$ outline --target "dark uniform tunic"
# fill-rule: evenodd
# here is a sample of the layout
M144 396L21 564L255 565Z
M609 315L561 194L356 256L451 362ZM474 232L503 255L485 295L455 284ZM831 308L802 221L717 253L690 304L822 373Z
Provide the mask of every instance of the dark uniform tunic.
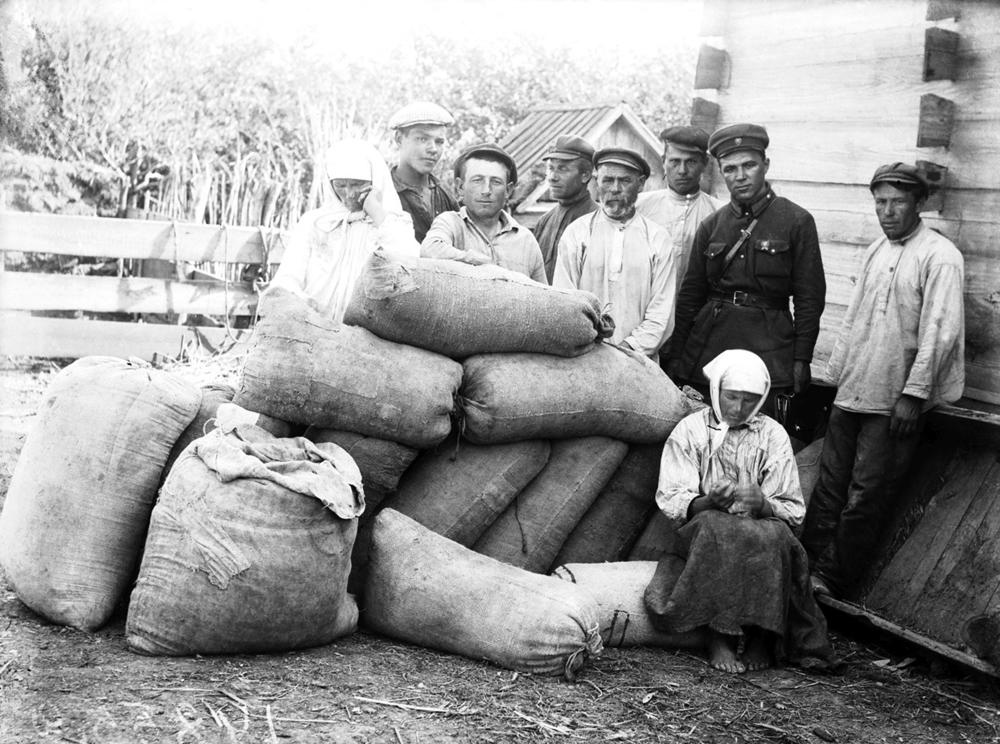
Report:
M397 167L393 166L390 171L393 183L399 197L403 210L410 214L413 222L415 238L418 243L422 242L434 219L437 215L447 211L458 211L457 201L449 194L433 175L429 176L429 192L430 210L422 197L419 190L400 180L397 175Z
M701 368L726 349L737 348L751 350L763 359L771 376L773 389L792 386L794 361L810 362L819 330L820 319L825 303L825 278L814 219L806 210L773 192L768 184L765 193L749 206L731 202L704 220L695 235L688 268L677 302L675 330L670 342L671 355L681 360L683 377L690 381L705 382ZM752 221L759 216L759 221L726 270L722 271L726 255ZM794 317L789 309L788 297L793 299Z
M554 275L557 257L558 242L567 227L578 218L596 211L597 207L589 192L585 189L575 201L568 205L559 204L540 218L533 229L534 234L541 250L544 262L546 277L551 285Z

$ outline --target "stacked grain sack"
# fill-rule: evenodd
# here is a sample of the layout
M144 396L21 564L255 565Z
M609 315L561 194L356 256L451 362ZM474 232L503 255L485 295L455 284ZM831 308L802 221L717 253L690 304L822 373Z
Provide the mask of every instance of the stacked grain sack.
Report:
M619 515L611 502L620 497L626 503L628 535L615 539L614 557L628 548L647 516L653 498L630 497L620 477L604 491L619 470L647 481L649 477L637 474L636 457L651 463L648 453L662 443L677 422L690 410L688 401L659 369L645 358L600 341L612 330L593 294L547 287L501 268L427 259L398 261L377 253L367 264L344 318L389 340L415 345L462 361L463 381L457 401L460 435L421 454L400 480L398 493L384 502L434 531L499 560L537 572L548 572L564 544L586 514L590 525L574 541L579 552L587 541L607 545L600 527L615 530ZM622 468L632 442L638 449Z

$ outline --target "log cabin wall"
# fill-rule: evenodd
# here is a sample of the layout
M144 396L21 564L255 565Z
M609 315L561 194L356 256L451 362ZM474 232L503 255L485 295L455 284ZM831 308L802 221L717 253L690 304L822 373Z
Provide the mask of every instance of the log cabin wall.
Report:
M983 1L891 0L884 2L836 0L705 0L694 110L704 128L746 120L766 125L771 139L769 179L776 190L812 212L819 230L828 285L827 304L813 369L820 378L867 247L880 233L867 184L877 165L892 161L925 162L944 184L923 215L926 222L956 242L966 261L966 398L1000 405L1000 3ZM717 172L711 180L715 196L728 197Z

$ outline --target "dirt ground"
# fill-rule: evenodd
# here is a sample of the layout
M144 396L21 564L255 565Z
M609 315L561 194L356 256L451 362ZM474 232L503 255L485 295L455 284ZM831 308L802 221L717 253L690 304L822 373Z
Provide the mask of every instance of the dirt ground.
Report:
M833 633L834 646L844 662L839 674L817 676L791 667L735 676L712 671L698 656L659 649L612 649L586 666L575 684L511 672L488 664L402 644L362 632L327 647L282 655L170 658L141 657L126 650L122 616L96 634L48 624L21 604L0 574L0 740L3 744L177 742L532 742L542 740L805 744L814 742L931 744L1000 741L1000 690L993 680L970 677L961 669L919 656L915 650ZM9 359L0 369L0 503L39 399L57 369L56 365Z

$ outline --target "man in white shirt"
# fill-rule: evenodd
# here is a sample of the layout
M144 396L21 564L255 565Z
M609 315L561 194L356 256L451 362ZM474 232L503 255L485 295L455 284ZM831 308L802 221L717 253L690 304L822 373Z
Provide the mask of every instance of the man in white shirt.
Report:
M922 223L920 213L928 193L928 182L915 166L897 162L878 167L870 183L876 213L884 234L871 244L828 365L827 375L838 387L825 437L819 476L808 511L802 541L810 555L814 592L851 597L872 559L892 511L903 479L915 453L926 412L936 404L958 400L964 388L963 257L951 241Z
M599 298L615 321L613 342L641 353L655 360L661 347L673 330L674 308L677 289L676 262L666 230L650 220L636 213L636 199L650 173L650 167L640 154L626 148L605 148L594 154L599 210L573 221L560 239L553 286L588 290Z

